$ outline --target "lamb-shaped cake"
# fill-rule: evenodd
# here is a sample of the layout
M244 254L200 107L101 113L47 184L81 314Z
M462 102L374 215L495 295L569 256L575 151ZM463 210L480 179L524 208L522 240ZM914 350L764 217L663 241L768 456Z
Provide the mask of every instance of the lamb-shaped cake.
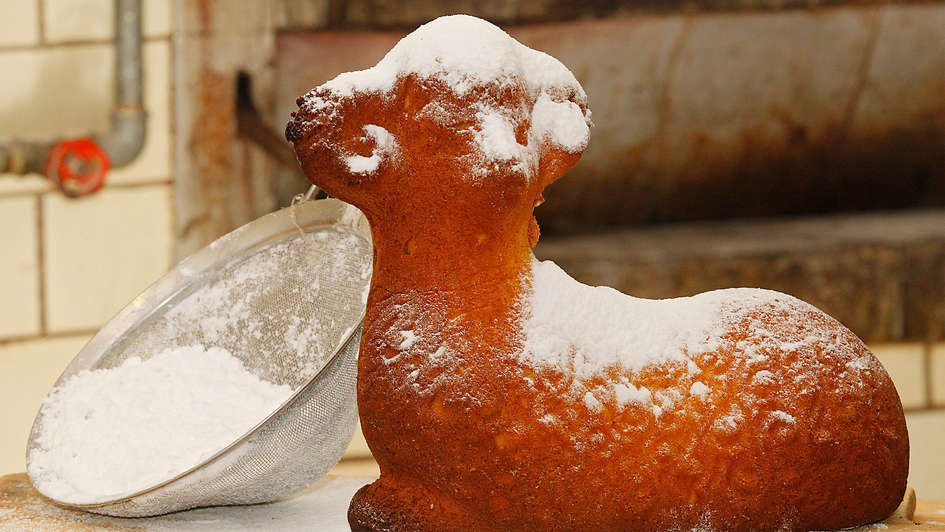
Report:
M405 37L372 69L343 74L301 97L286 132L309 179L329 193L360 208L370 222L375 248L374 269L359 357L358 400L363 431L382 474L355 495L347 515L353 530L430 531L467 530L800 530L844 528L883 519L895 509L905 491L909 444L900 399L885 370L853 332L812 306L782 293L757 289L730 289L670 300L637 299L608 288L583 286L550 262L538 262L530 252L539 237L532 209L542 202L542 190L576 163L589 141L590 114L582 87L560 61L522 45L492 24L466 15L436 19Z

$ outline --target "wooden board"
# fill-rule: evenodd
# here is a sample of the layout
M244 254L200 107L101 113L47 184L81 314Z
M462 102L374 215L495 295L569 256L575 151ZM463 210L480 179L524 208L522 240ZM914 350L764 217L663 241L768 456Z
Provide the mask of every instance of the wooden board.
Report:
M323 531L348 530L345 514L351 497L356 489L374 479L367 477L328 477L302 492L282 501L264 505L199 509L154 518L128 519L107 517L64 509L53 504L35 492L24 473L0 477L0 531L28 531L32 532L57 531L99 531L103 530L155 532L160 531L194 531L209 530L246 531L263 529L276 531L315 530ZM890 532L911 531L945 531L945 501L916 500L914 491L909 489L899 510L883 522L855 529L860 531L885 530Z
M55 505L35 491L24 473L0 477L0 531L58 532L63 531L130 531L153 532L178 531L202 531L253 532L261 530L274 531L318 531L322 532L349 531L346 516L348 505L355 491L377 477L351 477L329 476L303 491L276 503L247 506L205 508L150 518L114 518L66 509Z

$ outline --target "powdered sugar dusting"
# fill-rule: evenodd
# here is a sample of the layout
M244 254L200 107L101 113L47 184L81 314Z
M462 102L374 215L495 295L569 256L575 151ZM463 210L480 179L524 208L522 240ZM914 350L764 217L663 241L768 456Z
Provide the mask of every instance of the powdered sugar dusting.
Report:
M786 412L780 410L776 410L771 412L771 417L777 420L792 424L796 423L795 417L791 415Z
M90 503L112 499L165 481L198 464L237 439L278 408L292 393L291 387L263 381L245 369L241 362L223 349L188 346L163 351L144 361L132 357L116 368L81 372L54 389L45 400L40 414L44 421L29 458L29 473L34 484L46 495L65 502Z
M645 387L638 388L624 379L624 382L619 382L614 385L615 398L618 405L623 406L630 404L634 404L645 405L650 403L652 398L651 392Z
M600 402L592 392L589 391L584 394L583 400L586 407L592 412L600 412L603 407L602 403Z
M532 294L529 303L529 316L524 325L525 340L522 358L538 365L552 365L569 369L579 378L589 378L599 373L603 368L617 366L629 370L639 370L648 365L676 361L685 362L687 350L702 350L709 348L717 327L716 318L724 297L719 293L711 293L689 298L659 301L630 297L608 287L590 287L576 282L551 261L533 264Z
M707 395L710 391L709 387L703 383L697 381L692 384L689 390L690 395L703 397Z
M397 348L402 351L408 350L415 344L418 339L418 337L413 330L405 330L401 331L402 341Z
M514 124L500 113L487 108L478 112L476 116L480 123L480 129L474 132L474 136L486 156L497 161L503 161L521 158L525 147L517 143L515 137Z
M606 287L589 287L572 279L552 262L532 263L531 289L524 303L523 348L517 357L535 369L549 368L574 377L569 391L593 413L608 402L618 409L644 407L658 418L692 401L713 411L712 430L727 434L745 420L767 415L765 426L795 425L799 421L791 411L792 394L811 394L823 374L838 365L846 370L835 377L838 386L862 386L864 374L883 370L852 334L844 334L838 325L815 308L792 297L768 290L752 289L719 290L690 297L662 300L637 299ZM752 393L740 394L735 403L726 397L718 405L730 411L715 411L713 395L730 388L734 378L748 387L769 387L790 381L790 391L784 386L757 396L777 396L779 402L756 401ZM644 372L679 375L654 387L641 385L638 376ZM707 374L701 364L717 367Z
M497 81L503 82L518 77L529 84L529 89L537 93L556 87L578 85L572 74L553 57L526 47L489 22L466 15L452 15L438 18L419 27L395 45L376 66L365 70L343 73L323 86L342 96L350 96L362 92L388 92L400 76L412 73L424 78L435 78L445 81L452 90L461 95L478 86Z
M589 140L589 130L584 112L573 101L555 101L544 92L537 98L532 113L532 127L536 137L542 140L548 139L553 145L569 151L574 151L585 148Z

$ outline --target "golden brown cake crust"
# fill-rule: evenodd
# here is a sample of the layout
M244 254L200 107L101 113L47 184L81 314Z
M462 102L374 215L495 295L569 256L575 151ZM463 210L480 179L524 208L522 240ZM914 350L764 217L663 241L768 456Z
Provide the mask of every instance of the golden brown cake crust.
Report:
M503 165L492 166L486 179L470 180L470 140L459 133L479 99L512 108L535 105L528 93L486 85L460 97L436 80L403 76L391 91L341 97L324 88L312 93L332 105L311 105L304 99L286 130L307 176L326 191L361 208L371 224L375 248L375 264L359 358L358 401L364 435L381 469L381 478L357 492L348 511L352 530L429 531L466 530L806 530L843 528L883 519L896 508L904 492L908 466L908 439L901 405L893 384L863 343L842 325L820 311L789 298L762 307L735 309L727 318L731 324L710 351L692 355L701 382L713 389L713 402L690 396L677 398L675 408L658 414L643 406L620 408L608 400L595 412L569 393L576 377L565 368L536 366L521 359L523 300L530 289L531 247L538 238L532 212L545 186L569 169L580 156L545 143L536 175L529 179ZM663 364L632 372L611 368L595 378L602 384L622 378L655 391L694 382L685 365ZM369 156L374 148L362 129L367 123L381 126L398 140L398 156L382 160L374 173L355 173L343 162L345 152ZM457 111L452 125L428 119L421 111L431 102ZM824 339L801 348L791 342L813 334ZM564 92L575 103L586 110L582 97ZM746 349L764 354L750 363Z

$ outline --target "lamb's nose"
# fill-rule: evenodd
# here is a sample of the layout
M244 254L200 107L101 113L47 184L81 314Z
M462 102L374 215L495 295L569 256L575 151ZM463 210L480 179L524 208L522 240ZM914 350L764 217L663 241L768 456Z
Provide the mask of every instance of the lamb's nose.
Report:
M293 144L302 139L303 132L303 128L298 118L296 112L293 112L290 119L287 124L285 130L285 136L287 141Z
M312 138L326 129L324 124L312 118L308 118L300 112L295 112L291 114L291 118L288 122L285 129L285 137L290 143L295 144L303 140L307 137Z
M285 134L288 141L294 143L301 141L308 135L317 134L325 128L325 124L334 114L334 110L337 104L337 97L326 89L317 88L296 99L298 110L292 113L289 121L286 126Z

